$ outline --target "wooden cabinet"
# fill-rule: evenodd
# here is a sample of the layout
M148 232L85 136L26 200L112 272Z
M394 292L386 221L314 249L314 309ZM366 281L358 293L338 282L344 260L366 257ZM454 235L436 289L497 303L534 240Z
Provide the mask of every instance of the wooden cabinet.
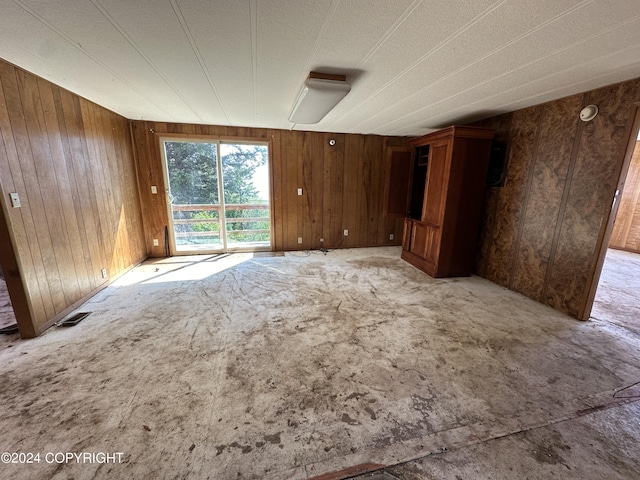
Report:
M469 276L472 271L477 242L478 230L484 197L485 182L494 131L488 129L473 127L453 126L412 140L414 151L412 187L409 202L409 217L405 219L402 247L402 258L434 277Z

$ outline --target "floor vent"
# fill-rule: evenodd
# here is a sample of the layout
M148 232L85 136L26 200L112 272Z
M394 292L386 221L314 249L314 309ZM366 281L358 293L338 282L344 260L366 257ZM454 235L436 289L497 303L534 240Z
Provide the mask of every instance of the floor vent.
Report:
M0 328L0 334L5 334L7 335L12 334L18 332L18 328L17 324L12 324L14 325L10 325Z
M93 312L80 312L59 323L58 326L62 326L66 327L73 326L77 325L78 323L91 314Z

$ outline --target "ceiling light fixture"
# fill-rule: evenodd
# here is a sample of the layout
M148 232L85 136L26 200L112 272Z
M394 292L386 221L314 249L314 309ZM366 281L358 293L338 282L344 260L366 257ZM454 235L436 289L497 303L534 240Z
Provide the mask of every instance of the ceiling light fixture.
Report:
M316 72L311 72L306 80L290 114L289 121L296 124L313 124L317 123L347 95L351 89L350 85L346 82L346 76L342 75L338 75L324 74Z

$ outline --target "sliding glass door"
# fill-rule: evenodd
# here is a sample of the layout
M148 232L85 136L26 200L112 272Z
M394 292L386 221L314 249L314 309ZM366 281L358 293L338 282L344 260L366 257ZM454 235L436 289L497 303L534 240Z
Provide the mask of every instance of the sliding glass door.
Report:
M212 253L233 250L262 250L271 248L271 227L269 197L268 145L263 143L239 143L233 142L162 138L161 144L167 189L167 199L170 227L170 243L173 254Z

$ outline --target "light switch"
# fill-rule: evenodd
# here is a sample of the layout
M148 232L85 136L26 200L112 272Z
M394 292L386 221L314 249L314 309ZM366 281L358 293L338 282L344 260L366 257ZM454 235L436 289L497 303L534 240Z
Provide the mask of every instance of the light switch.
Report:
M302 189L303 188L299 188L297 189L297 193L300 197L303 194Z
M18 193L10 193L10 197L13 208L19 208L22 206L21 205Z
M153 194L157 194L157 187L154 185L152 185L151 188L151 193Z

